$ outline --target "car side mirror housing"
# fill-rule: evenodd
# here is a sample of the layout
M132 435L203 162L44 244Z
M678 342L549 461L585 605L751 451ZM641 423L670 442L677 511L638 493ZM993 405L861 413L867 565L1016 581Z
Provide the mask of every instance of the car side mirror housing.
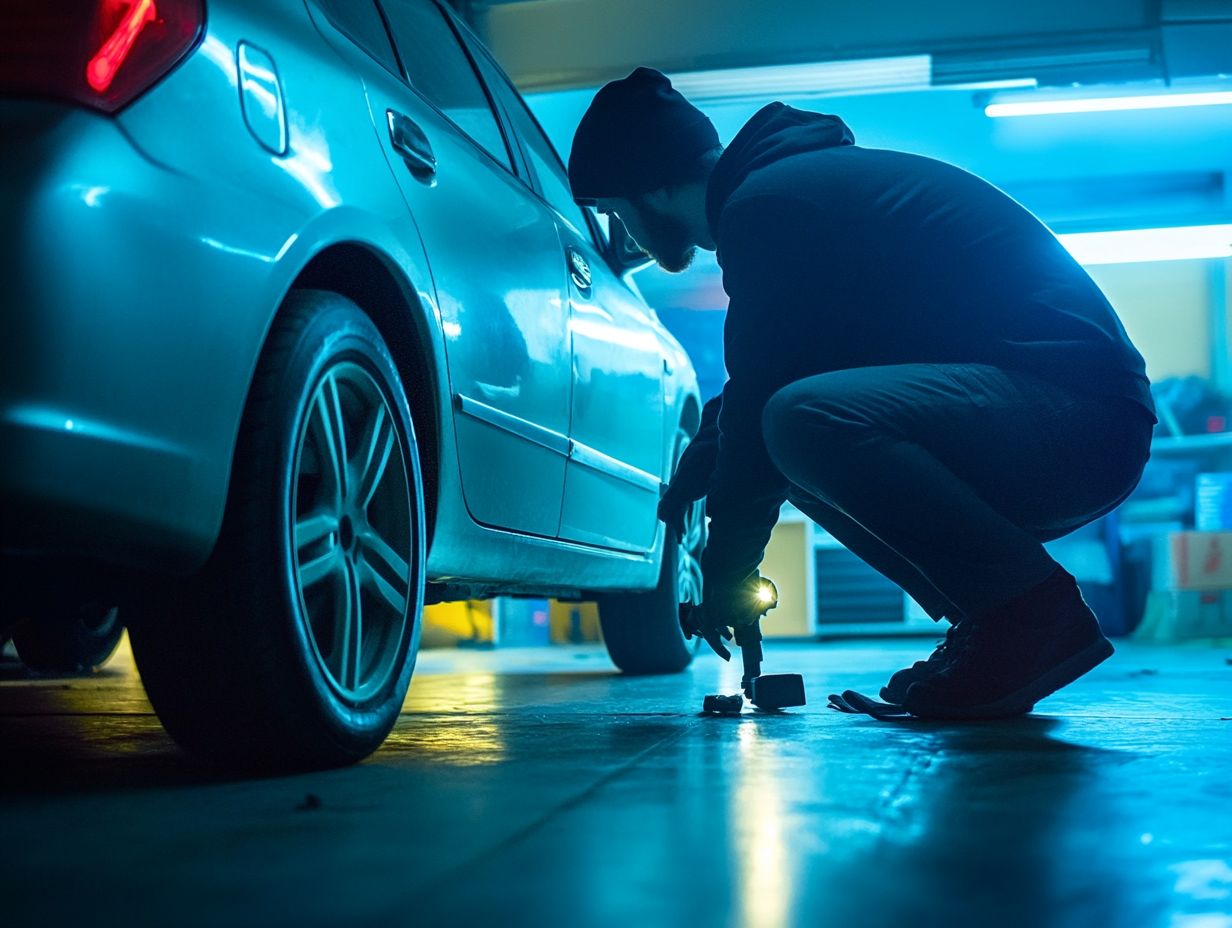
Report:
M610 251L618 272L622 274L630 274L644 269L654 263L654 259L641 248L632 237L623 223L617 215L609 215L609 237Z

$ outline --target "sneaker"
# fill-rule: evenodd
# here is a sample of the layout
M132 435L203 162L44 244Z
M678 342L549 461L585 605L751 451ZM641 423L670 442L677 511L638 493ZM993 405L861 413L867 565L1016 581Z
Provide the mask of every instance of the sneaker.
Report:
M901 705L905 699L907 691L912 684L931 678L943 669L970 627L970 622L961 621L952 625L947 631L945 637L926 660L915 662L911 667L895 672L880 691L881 699L888 703Z
M970 621L971 629L952 650L945 666L937 673L908 687L904 707L918 717L947 719L1007 717L1029 713L1036 703L1094 668L1113 653L1113 646L1101 632L1097 619L1082 598L1074 578L1059 566L1044 582L977 621Z

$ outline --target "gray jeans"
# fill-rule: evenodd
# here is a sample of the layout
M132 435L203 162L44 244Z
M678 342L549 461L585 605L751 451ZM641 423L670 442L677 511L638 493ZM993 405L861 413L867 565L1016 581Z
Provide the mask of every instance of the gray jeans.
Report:
M791 485L789 500L862 559L903 588L934 618L980 617L1045 579L1057 565L1041 545L1110 512L1134 490L1149 456L1152 421L1146 410L1129 400L1079 394L1022 373L976 364L912 364L851 369L805 378L776 392L763 413L763 430L770 455Z

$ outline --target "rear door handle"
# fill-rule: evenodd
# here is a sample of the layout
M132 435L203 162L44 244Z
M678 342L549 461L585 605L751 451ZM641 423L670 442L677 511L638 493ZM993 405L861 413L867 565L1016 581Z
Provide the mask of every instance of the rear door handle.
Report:
M414 120L405 115L391 109L386 111L391 142L394 148L401 156L413 176L422 181L431 183L437 172L437 161L427 136Z

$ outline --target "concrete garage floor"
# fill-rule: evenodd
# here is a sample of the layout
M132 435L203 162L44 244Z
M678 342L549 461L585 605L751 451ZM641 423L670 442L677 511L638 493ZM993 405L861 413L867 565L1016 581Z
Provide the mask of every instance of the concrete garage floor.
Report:
M13 663L0 668L0 924L297 925L780 926L1104 926L1218 928L1232 922L1232 649L1195 646L1167 649L1121 644L1115 658L1024 720L980 724L884 723L825 710L826 693L849 686L873 693L888 673L931 647L917 641L769 647L768 671L804 671L813 705L783 716L697 717L703 693L736 688L737 669L704 655L685 676L656 679L621 679L596 647L478 653L425 651L401 722L380 753L356 768L286 778L225 780L203 771L176 750L151 714L126 650L95 677L31 680Z

